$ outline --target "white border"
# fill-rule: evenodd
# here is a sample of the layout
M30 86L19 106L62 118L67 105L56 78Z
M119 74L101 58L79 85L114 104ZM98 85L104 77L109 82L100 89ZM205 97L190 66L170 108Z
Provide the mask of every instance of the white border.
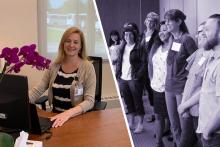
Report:
M115 74L113 71L114 71L112 63L110 59L111 59L110 57L108 48L104 33L101 20L100 17L97 7L95 0L93 0L93 2L96 13L99 23L100 21L101 27L100 25L102 35L104 42L107 54L111 69L112 73L116 88L118 96L119 96L120 103L122 110L123 114L127 129L132 147L134 147L134 145L132 137L129 126L127 120L126 114L124 108L122 100L120 93L119 86L118 88L118 83L116 79Z

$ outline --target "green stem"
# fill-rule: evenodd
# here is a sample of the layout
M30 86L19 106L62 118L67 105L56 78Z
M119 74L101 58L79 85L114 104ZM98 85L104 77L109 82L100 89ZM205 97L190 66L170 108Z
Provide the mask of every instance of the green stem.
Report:
M0 75L0 84L3 79L5 74L5 73L7 65L7 63L4 64L6 65L4 65L2 73Z
M11 66L10 65L11 64L6 63L6 67L7 66L10 66L8 69L6 71L6 68L4 73L7 73L5 74L10 73L8 72L16 66L14 65L21 63L24 59L24 57L22 57L16 64L12 65Z

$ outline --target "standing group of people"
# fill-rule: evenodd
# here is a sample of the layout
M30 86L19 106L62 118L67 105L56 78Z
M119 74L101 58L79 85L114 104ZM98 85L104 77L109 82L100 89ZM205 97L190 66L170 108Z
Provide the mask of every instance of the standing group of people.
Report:
M135 133L140 133L144 130L143 123L143 119L145 114L142 97L144 87L148 92L148 97L151 105L153 105L156 121L155 120L156 147L163 147L164 145L162 138L165 126L165 120L170 121L170 127L174 141L174 145L178 147L209 146L220 146L220 135L218 129L220 127L219 102L219 97L220 75L220 58L220 14L215 14L211 16L204 22L199 25L197 33L198 48L195 41L189 34L188 29L185 23L186 16L183 12L177 9L171 9L166 12L164 16L164 21L159 22L159 15L150 11L145 20L146 29L141 35L135 23L125 23L121 40L118 31L112 31L110 38L110 55L115 72L118 81L121 94L123 96L127 110L129 127ZM134 119L136 115L138 124L134 127Z

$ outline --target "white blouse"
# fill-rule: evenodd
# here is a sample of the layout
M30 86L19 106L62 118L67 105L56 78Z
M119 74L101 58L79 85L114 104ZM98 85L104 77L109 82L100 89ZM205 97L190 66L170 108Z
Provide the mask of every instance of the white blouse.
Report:
M119 47L118 46L120 45L113 45L109 47L109 53L112 61L113 61L117 60L118 56L118 51L119 53L118 49Z
M153 66L153 78L151 80L151 85L152 89L158 92L164 92L165 90L165 82L167 71L166 61L168 53L168 49L167 51L162 51L162 47L161 45L153 56L152 60Z
M126 44L123 56L122 65L122 72L121 79L125 80L129 80L133 79L131 77L131 66L129 58L130 60L130 53L133 48L134 48L135 44L134 45L128 46Z

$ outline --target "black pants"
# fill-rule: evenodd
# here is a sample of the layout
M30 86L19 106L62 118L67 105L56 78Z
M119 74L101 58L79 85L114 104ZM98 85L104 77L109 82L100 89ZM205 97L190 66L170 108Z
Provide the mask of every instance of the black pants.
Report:
M153 98L154 100L153 95L153 90L150 85L150 80L148 76L148 72L147 75L146 73L143 82L144 80L144 88L147 90L148 94L148 98L151 106L153 106L154 105Z
M220 147L220 134L215 133L211 139L207 140L205 140L202 136L202 141L203 147Z
M123 96L125 103L127 107L128 113L134 113L138 115L144 115L145 113L143 105L142 95L143 93L143 82L139 80L125 80L121 79L120 78L119 83L120 90Z
M157 114L161 115L165 118L169 116L168 115L166 103L165 96L165 92L158 92L153 90L154 102L154 113Z
M201 134L196 133L196 134L197 140L196 138L197 142L195 147L202 147ZM194 116L192 116L193 122L194 133L195 132L197 131L196 130L198 126L198 117Z

